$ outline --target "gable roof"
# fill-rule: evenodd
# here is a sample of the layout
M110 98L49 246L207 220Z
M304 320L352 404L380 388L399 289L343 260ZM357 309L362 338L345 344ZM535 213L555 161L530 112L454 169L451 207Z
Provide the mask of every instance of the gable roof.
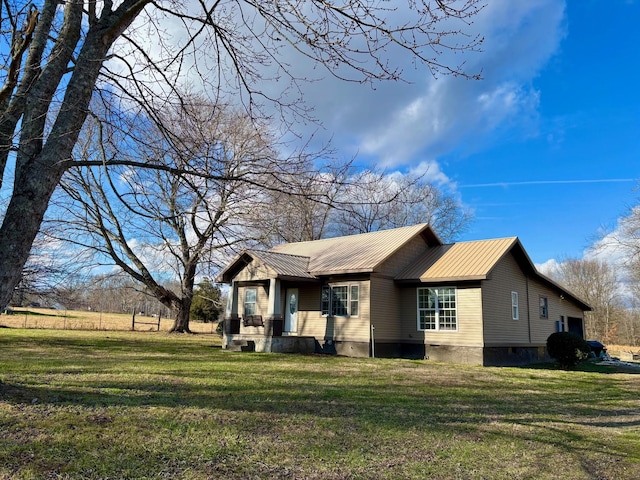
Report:
M496 265L507 253L512 253L524 272L576 303L584 312L593 310L588 304L564 287L539 272L528 255L517 237L507 237L509 238L462 242L446 245L441 245L431 249L416 262L394 279L400 282L418 282L425 283L485 280Z
M396 277L396 281L411 280L425 282L471 280L484 280L500 259L517 244L520 244L516 236L509 238L464 242L447 245L441 245L431 249L417 261Z
M372 272L399 249L417 236L420 235L428 245L433 246L441 245L441 241L427 223L410 226L361 234L311 241L283 244L275 247L269 252L309 257L309 272L313 275L319 275Z
M309 257L277 253L276 252L253 250L245 250L238 255L220 272L216 278L216 282L230 282L233 277L241 270L251 263L256 262L267 274L268 278L277 278L314 279L315 277L308 272ZM255 270L259 270L256 266Z

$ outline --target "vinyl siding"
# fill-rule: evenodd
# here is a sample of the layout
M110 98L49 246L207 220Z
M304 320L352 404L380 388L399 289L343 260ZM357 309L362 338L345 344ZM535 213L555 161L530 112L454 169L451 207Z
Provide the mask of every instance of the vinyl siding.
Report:
M376 269L379 274L384 275L395 276L404 270L413 262L427 252L429 248L425 241L422 237L417 236L397 250L390 258L385 261Z
M321 296L321 286L317 285L301 288L299 290L298 336L312 336L321 341L326 338L338 341L369 341L370 333L370 282L366 280L347 280L343 281L329 282L329 286L342 285L359 285L359 316L340 317L342 316L328 317L322 316L320 308Z
M546 344L547 337L556 331L556 322L562 316L568 316L581 318L585 317L583 311L568 301L560 298L560 294L556 291L538 282L529 281L529 306L531 314L532 334L532 343L535 345L541 345ZM539 300L541 296L546 297L548 301L548 318L544 318L540 317Z
M238 289L238 312L240 316L244 316L244 305L245 293L247 289L254 288L256 289L257 296L256 301L256 315L261 315L265 318L268 308L268 292L265 285L249 285L247 286L240 286ZM264 327L245 326L241 321L240 332L244 334L260 334L264 333Z
M377 340L382 341L396 341L402 339L402 332L400 318L400 288L395 285L392 279L376 277L371 277L371 323L375 328L375 335Z
M556 321L562 316L569 316L583 318L583 311L568 300L561 300L559 292L532 278L528 279L512 255L508 254L498 263L491 273L489 279L482 282L483 290L483 306L485 346L505 346L544 345L549 335L556 331ZM519 307L519 320L513 320L511 310L511 294L514 291L518 293ZM539 314L539 296L547 297L549 314L548 318L541 318Z
M527 302L527 280L519 265L510 252L496 265L490 274L489 279L482 282L483 311L484 325L484 342L486 346L499 345L529 345L529 326ZM519 320L512 320L512 314L511 292L518 292Z
M235 281L245 281L266 280L274 276L273 272L272 272L262 263L254 259L239 272L234 278Z
M480 287L476 286L471 287L463 286L456 287L457 295L457 331L418 331L417 296L417 287L408 287L402 288L400 293L401 303L400 307L401 317L401 339L411 342L420 341L429 344L460 346L482 346L482 297ZM439 285L428 285L434 287Z

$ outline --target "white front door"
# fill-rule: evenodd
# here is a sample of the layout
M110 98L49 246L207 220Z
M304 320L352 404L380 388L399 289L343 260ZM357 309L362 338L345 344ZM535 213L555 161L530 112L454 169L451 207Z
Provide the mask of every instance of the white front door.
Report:
M298 289L292 288L294 289L287 289L286 297L285 310L285 317L284 332L289 333L296 332L297 330L298 297Z

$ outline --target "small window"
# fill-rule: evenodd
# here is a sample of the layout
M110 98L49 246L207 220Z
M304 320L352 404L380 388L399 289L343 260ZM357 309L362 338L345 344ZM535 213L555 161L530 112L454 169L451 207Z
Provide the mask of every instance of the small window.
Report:
M512 319L514 320L518 320L519 318L519 313L518 296L518 292L511 292L512 310Z
M540 317L543 318L547 318L549 317L548 306L548 301L547 297L542 297L542 295L539 299L540 313Z
M359 310L359 285L350 285L350 316L358 316Z
M254 288L250 288L245 290L244 311L244 315L256 315L256 308L257 290Z
M324 316L328 316L330 312L330 308L331 302L330 303L331 294L331 290L329 286L323 286L321 294L321 314Z

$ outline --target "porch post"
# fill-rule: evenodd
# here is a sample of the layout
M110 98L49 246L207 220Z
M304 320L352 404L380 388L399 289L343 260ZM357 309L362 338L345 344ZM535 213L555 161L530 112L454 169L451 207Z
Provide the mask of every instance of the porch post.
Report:
M282 318L281 295L281 283L279 279L275 278L270 278L269 291L267 314L267 318L265 324L265 335L272 337L278 337L282 335L283 322Z
M224 318L225 318L224 329L224 334L235 334L239 333L238 306L238 284L233 280L228 294Z
M268 308L267 315L272 318L276 317L281 315L280 286L280 280L276 278L270 278L269 294L268 303Z

